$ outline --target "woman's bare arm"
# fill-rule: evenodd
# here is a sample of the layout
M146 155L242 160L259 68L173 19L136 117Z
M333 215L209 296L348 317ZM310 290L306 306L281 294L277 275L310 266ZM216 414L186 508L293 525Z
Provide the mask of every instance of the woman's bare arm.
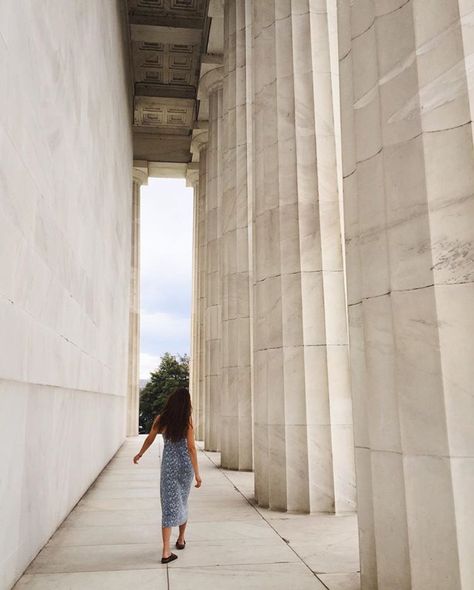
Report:
M137 455L133 458L133 462L136 464L142 456L151 445L154 441L158 433L158 426L159 414L155 419L153 423L149 433L144 442L141 449Z
M187 445L189 452L194 471L196 482L195 487L199 488L201 486L202 480L200 476L199 467L197 456L197 451L195 443L194 431L192 419L191 417L187 433Z

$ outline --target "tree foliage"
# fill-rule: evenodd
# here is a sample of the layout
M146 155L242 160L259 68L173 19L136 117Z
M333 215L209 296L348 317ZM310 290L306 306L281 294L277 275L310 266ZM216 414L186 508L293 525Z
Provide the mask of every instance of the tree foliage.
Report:
M148 433L155 417L159 414L164 406L169 395L178 387L189 387L189 355L173 355L169 353L165 353L162 357L158 369L150 374L150 380L140 393L139 424L139 433Z

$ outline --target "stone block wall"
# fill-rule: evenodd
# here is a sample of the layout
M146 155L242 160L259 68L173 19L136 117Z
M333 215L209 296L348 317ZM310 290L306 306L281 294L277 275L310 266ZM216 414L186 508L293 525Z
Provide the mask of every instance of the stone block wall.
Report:
M121 444L125 433L125 416L130 275L130 249L132 182L131 128L120 14L116 0L69 2L54 1L46 5L28 0L2 0L0 8L0 212L0 589L9 588L51 535Z

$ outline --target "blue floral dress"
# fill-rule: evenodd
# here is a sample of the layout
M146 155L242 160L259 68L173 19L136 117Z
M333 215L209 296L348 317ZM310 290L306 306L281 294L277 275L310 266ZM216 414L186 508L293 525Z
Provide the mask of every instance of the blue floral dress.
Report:
M176 442L169 440L163 433L164 446L161 466L160 485L160 490L162 514L162 527L171 527L178 526L185 523L188 517L188 508L187 504L194 473L186 438L183 438Z

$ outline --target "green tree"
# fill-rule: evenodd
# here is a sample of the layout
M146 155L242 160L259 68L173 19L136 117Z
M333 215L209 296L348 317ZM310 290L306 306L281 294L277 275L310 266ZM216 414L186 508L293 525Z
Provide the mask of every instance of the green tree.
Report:
M189 387L189 355L173 355L169 353L165 353L162 357L158 369L150 374L150 380L140 393L139 424L139 433L148 433L155 417L159 414L164 406L169 395L178 387Z

